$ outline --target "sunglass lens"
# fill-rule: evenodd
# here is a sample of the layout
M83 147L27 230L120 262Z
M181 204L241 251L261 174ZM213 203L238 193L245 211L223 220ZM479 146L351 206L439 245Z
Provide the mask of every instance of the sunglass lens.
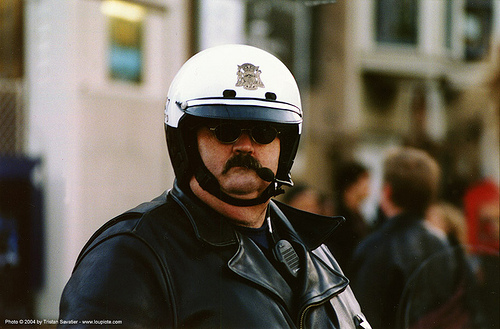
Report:
M274 127L267 125L259 125L261 126L254 127L252 130L252 136L255 141L260 144L268 144L272 142L276 137L277 135L277 131Z
M225 123L219 125L212 129L215 135L218 140L223 143L232 143L236 141L241 136L242 130L246 130L248 129L243 129L237 125L229 123ZM260 144L268 144L272 142L277 136L278 132L275 128L269 125L260 125L250 129L251 135L254 141Z
M215 127L214 131L216 138L220 141L224 143L230 143L234 142L238 139L241 134L241 129L237 125L231 124L222 124Z

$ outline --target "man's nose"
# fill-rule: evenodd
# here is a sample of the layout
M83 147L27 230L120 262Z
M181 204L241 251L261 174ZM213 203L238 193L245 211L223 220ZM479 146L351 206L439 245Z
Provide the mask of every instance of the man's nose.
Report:
M238 140L234 142L233 149L235 152L246 153L252 153L254 149L253 145L253 141L251 137L247 131L242 131L242 133Z

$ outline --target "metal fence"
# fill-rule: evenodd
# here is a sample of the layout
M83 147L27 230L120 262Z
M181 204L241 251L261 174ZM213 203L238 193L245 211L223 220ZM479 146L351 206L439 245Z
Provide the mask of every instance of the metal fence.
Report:
M0 79L0 155L20 155L24 152L25 129L24 100L23 90L24 91L22 79Z

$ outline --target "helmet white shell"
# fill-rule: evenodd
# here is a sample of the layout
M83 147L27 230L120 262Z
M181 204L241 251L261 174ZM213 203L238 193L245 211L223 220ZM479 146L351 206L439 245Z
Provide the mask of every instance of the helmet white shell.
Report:
M187 114L200 117L221 118L240 120L259 120L280 123L298 124L301 132L302 116L302 109L299 89L293 76L286 66L275 56L261 49L245 45L223 45L207 49L196 54L183 65L172 82L169 91L165 111L165 124L176 129L182 117Z

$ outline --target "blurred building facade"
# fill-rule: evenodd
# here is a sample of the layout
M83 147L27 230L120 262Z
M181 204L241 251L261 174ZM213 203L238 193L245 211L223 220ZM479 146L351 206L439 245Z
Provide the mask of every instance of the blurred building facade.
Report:
M459 201L465 187L481 177L490 177L499 182L499 154L498 150L499 102L492 97L500 91L490 83L498 72L500 49L500 1L446 1L424 0L414 1L360 0L356 1L339 1L335 4L316 9L314 21L320 26L313 65L318 77L311 87L309 100L312 114L307 145L319 145L307 148L309 163L305 168L319 162L325 165L321 174L315 176L315 185L330 184L329 173L338 161L351 157L361 160L372 169L374 189L380 184L380 159L385 149L393 145L407 144L424 148L439 159L445 174L444 194L446 198L455 203ZM366 209L368 217L375 215L374 203L378 196L373 194L371 209Z
M446 189L449 199L457 201L463 188L476 179L487 176L499 181L499 99L491 98L491 81L500 53L500 2L495 0L352 0L316 5L323 1L207 0L137 0L123 1L91 0L5 0L0 4L2 41L0 71L0 154L24 155L41 159L41 165L34 178L44 189L44 287L36 294L34 317L56 319L59 297L80 249L93 232L108 219L143 201L153 198L172 185L173 173L168 162L163 130L163 108L169 83L177 70L190 55L209 46L224 43L247 43L267 49L282 59L294 73L302 90L305 118L303 139L293 172L293 179L314 185L324 191L333 191L332 179L337 164L348 159L360 160L372 169L375 186L380 175L380 160L385 149L394 145L409 144L425 148L437 156L446 170ZM374 194L366 215L373 215L377 198Z
M188 31L186 2L181 0L131 3L110 1L9 0L1 2L2 18L2 33L10 29L11 35L1 40L11 41L11 48L24 50L13 54L8 48L2 54L2 85L10 85L9 94L3 92L0 107L14 119L2 125L1 156L27 156L40 159L41 164L34 179L41 184L44 196L43 250L42 289L35 293L33 312L36 318L57 319L59 298L81 248L95 230L109 219L141 202L155 197L172 184L173 174L168 164L163 127L163 109L170 80L187 57ZM3 20L15 14L15 19Z

